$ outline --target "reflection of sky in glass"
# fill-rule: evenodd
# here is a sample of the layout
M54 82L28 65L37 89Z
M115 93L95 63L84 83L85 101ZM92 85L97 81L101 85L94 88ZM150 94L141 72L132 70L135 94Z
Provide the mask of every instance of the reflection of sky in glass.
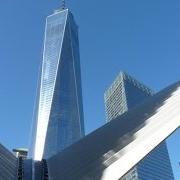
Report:
M64 31L67 15L67 10L65 10L58 13L56 14L48 17L47 19L46 26L46 30L44 46L43 64L42 68L41 83L40 90L39 109L37 119L37 129L35 146L34 155L34 159L39 160L42 158L44 146L46 135L48 123L50 112L55 84L57 71L61 49L63 38Z
M48 158L62 150L78 140L84 135L83 111L82 104L81 84L80 63L79 51L78 34L78 30L72 15L70 11L68 13L65 30L63 37L63 43L60 58L60 62L58 67L58 71L56 77L56 84L53 93L53 100L51 105L51 109L47 131L45 144L43 158Z
M30 153L35 160L40 160L43 158L48 158L62 150L78 140L84 135L84 122L82 101L81 78L79 49L78 28L70 11L67 9L55 12L53 15L47 17L46 25L43 60L41 76L41 80L39 84L39 95L36 108L37 113L36 114L34 129L32 151L30 148Z

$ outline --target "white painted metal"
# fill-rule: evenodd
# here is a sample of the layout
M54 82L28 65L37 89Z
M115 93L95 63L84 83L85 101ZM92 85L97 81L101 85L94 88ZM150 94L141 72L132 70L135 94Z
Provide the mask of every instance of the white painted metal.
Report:
M180 87L175 91L171 95L164 103L159 109L157 109L156 113L146 120L145 123L144 127L138 131L134 134L134 141L128 145L120 151L113 156L113 157L117 157L118 160L104 170L103 175L101 179L104 180L117 180L122 177L132 168L148 154L157 146L170 135L179 127L180 127ZM108 166L105 161L104 166Z

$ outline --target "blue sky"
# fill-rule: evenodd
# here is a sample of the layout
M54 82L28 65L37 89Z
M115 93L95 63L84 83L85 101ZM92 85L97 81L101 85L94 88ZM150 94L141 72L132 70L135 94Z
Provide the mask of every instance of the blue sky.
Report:
M105 89L109 86L120 70L125 70L138 79L157 91L176 81L180 80L180 10L180 0L175 0L171 1L167 0L113 0L109 1L97 0L86 1L78 0L75 1L69 0L68 5L73 12L79 27L81 57L82 73L83 95L85 116L86 132L88 133L105 123L103 96ZM21 0L2 0L0 8L0 78L1 85L0 92L0 106L1 110L0 127L0 142L10 149L17 147L27 147L29 140L29 135L32 118L38 74L39 66L42 56L43 38L44 34L45 18L47 15L51 14L53 10L59 7L61 3L59 0L33 0L29 1ZM180 141L180 131L178 130L168 141L168 146L171 159L177 180L180 179L180 169L177 164L180 159L179 147Z

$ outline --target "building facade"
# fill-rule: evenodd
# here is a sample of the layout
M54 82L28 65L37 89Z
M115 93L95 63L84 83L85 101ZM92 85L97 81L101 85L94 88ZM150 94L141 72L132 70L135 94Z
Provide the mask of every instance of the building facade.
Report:
M117 76L117 77L110 87L107 90L104 95L105 104L105 108L107 120L108 122L112 120L126 112L131 109L135 107L149 97L153 96L153 91L126 73L122 72ZM154 150L142 161L132 170L124 177L123 176L122 180L145 180L143 179L150 180L155 179L172 180L174 179L171 165L168 152L167 146L165 142L164 142L160 145Z
M5 180L15 180L17 179L18 167L18 159L2 145L0 143L0 179Z
M43 59L42 65L41 78L40 78L36 109L32 132L33 136L29 154L34 160L40 160L43 158L48 158L62 150L78 140L84 136L84 123L82 99L81 81L80 60L79 48L78 29L72 14L68 9L60 9L62 10L57 10L51 15L47 17L46 22Z

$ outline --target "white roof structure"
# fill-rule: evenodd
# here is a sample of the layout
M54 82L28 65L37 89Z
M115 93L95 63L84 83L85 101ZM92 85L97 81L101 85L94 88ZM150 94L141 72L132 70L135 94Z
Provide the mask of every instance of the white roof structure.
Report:
M118 180L122 177L139 162L155 148L176 130L180 125L180 81L158 93L133 109L103 126L87 136L75 144L66 149L62 152L47 160L48 164L49 176L54 180L78 179L79 180L91 179L106 180Z

